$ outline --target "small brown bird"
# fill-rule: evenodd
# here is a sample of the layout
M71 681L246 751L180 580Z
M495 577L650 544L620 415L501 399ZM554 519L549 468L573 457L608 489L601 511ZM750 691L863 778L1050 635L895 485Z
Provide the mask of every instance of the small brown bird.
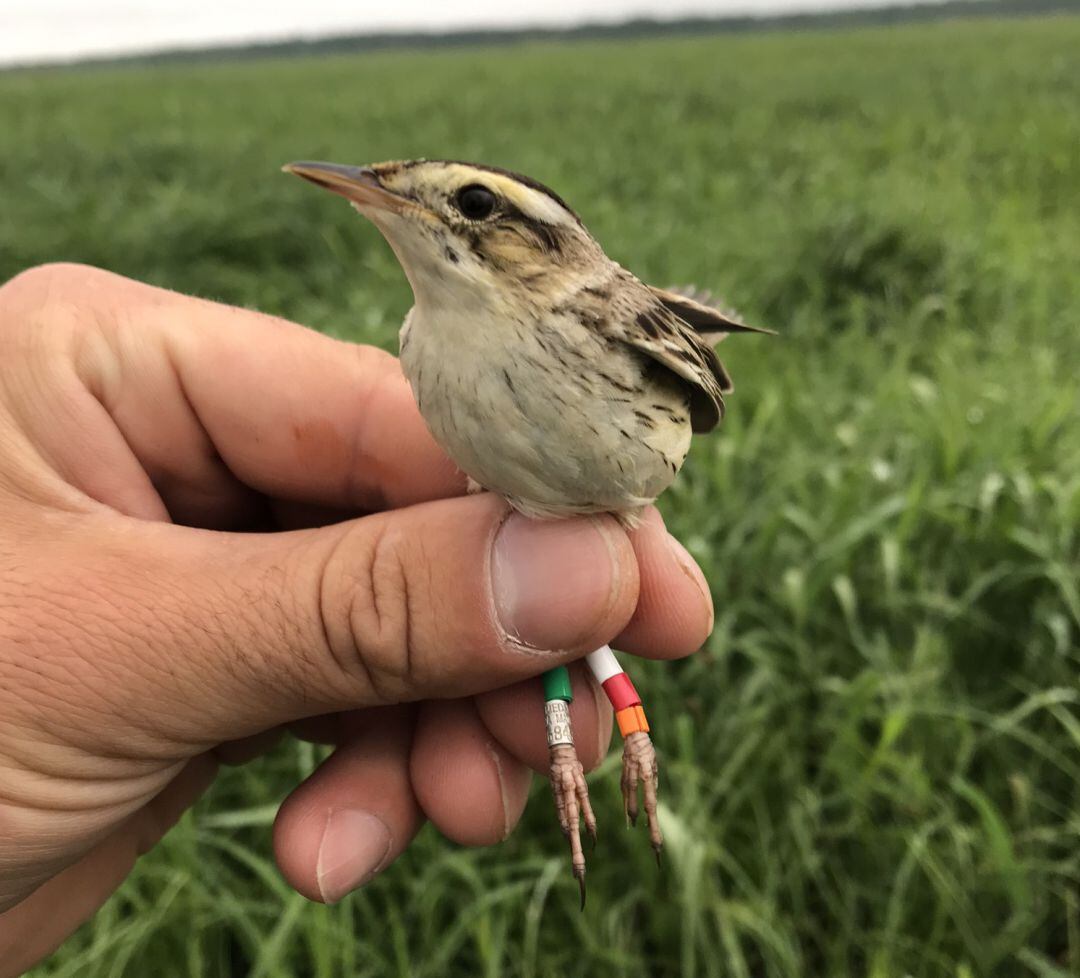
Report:
M712 346L732 332L761 332L691 296L647 286L608 257L577 216L557 194L532 179L495 167L449 161L415 160L356 167L316 162L289 163L285 170L344 196L381 231L398 257L416 299L400 331L400 358L421 412L436 439L477 488L496 492L526 516L549 519L589 513L611 513L629 527L674 479L687 454L692 434L708 432L720 421L731 382ZM614 660L603 649L588 660L618 709L625 736L623 791L627 815L636 819L638 782L642 783L651 838L657 853L662 842L656 812L656 758L641 708L623 724L628 694L609 691ZM553 785L562 826L571 841L575 873L584 889L584 864L579 835L579 812L594 836L595 826L583 773L573 747L565 710L554 721L548 713Z

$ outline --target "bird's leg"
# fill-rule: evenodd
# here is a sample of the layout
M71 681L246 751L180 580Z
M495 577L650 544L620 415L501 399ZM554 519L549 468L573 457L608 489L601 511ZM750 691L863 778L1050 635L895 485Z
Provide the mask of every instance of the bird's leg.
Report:
M579 884L582 909L585 904L585 860L580 838L580 821L583 820L594 845L596 840L596 823L590 802L583 769L574 746L569 710L572 694L569 675L564 666L547 671L543 677L545 694L545 722L550 759L549 776L561 828L570 842L573 873Z
M645 729L633 730L625 735L621 784L627 821L630 826L636 825L638 814L638 784L642 784L645 810L651 844L658 863L663 842L657 816L658 770L656 752L649 735L646 721Z
M624 743L621 785L627 822L630 826L636 825L638 814L638 785L642 787L644 803L651 844L658 862L663 842L657 814L658 766L655 749L649 735L649 726L639 697L629 677L622 668L609 647L605 646L587 656L586 662L612 704Z

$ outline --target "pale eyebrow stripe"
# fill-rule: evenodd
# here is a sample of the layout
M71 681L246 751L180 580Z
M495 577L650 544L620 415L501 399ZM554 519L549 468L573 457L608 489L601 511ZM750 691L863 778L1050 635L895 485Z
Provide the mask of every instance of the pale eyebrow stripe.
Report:
M507 178L549 198L569 214L579 225L582 223L580 217L566 202L562 197L549 187L537 180L526 175L500 167L461 160L413 160L400 164L405 170L424 163L433 163L451 166L452 165L467 167L480 172L486 172Z

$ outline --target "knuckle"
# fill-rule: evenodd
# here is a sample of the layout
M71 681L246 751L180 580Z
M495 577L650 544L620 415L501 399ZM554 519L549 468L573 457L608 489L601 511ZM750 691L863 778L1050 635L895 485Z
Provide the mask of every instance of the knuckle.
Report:
M348 551L346 567L342 569L337 558L328 562L326 573L331 579L323 588L323 594L337 595L323 611L325 631L332 654L339 667L349 675L365 682L378 700L387 703L404 701L413 694L416 680L411 643L416 597L408 559L409 546L402 532L386 520L373 528L361 524L338 543L337 551Z
M52 263L33 267L20 273L0 287L0 339L25 353L53 349L94 319L85 313L92 305L87 298L95 280L108 274L92 267L70 263Z
M93 267L76 263L54 262L31 267L17 274L2 286L2 291L5 299L17 303L40 304L55 301L58 297L70 295L80 290L90 278L104 273Z

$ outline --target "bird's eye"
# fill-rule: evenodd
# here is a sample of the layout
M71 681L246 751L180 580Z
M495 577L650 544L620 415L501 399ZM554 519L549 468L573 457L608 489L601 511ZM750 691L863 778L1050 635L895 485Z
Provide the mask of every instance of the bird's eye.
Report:
M463 216L470 220L482 220L490 216L495 209L497 202L495 194L484 186L477 184L473 184L464 187L456 194L456 206Z

